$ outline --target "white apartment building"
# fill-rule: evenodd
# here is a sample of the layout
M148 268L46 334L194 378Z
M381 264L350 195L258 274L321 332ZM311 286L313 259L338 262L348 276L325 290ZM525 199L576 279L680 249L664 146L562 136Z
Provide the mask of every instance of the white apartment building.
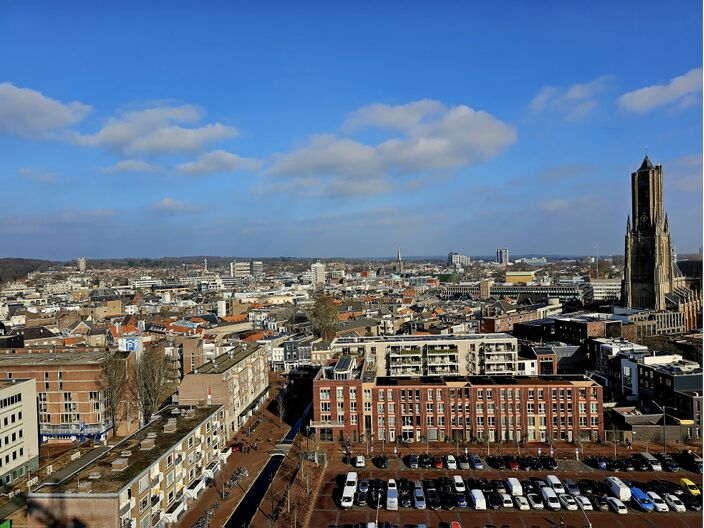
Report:
M316 285L325 283L325 276L326 268L325 263L317 262L311 265L311 282Z
M38 429L36 394L36 382L32 379L10 379L0 381L0 485L7 485L37 470L39 466Z
M160 527L174 523L178 518L206 487L206 480L212 478L231 452L225 445L221 406L168 406L160 411L157 418L60 484L55 486L39 486L27 495L28 527L33 528L45 527L51 524L64 525L109 528L143 528Z
M517 339L505 333L455 335L451 334L414 336L410 335L401 335L366 337L345 337L335 339L331 344L332 353L363 355L370 365L374 365L376 376L422 376L513 375L517 374Z

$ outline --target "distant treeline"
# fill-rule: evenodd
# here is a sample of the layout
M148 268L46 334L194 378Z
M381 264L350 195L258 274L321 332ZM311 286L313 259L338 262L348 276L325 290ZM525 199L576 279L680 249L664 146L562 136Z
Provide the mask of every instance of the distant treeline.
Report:
M0 284L15 281L19 279L26 278L29 273L39 270L46 270L57 264L50 261L35 259L13 258L0 258Z

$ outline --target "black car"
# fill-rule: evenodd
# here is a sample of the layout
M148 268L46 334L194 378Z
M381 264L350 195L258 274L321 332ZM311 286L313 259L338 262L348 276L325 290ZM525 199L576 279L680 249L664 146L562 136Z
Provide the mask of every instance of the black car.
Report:
M489 508L494 509L500 509L502 506L502 501L498 494L498 493L492 491L485 494L487 500L487 504Z
M694 496L686 493L679 496L680 499L688 510L695 511L702 511L702 503L701 496Z
M595 481L587 479L582 479L577 482L577 485L580 490L581 494L586 495L590 495L594 494L595 490L595 485L594 487Z
M412 469L418 469L419 465L419 457L416 455L409 455L407 459L407 463L409 468Z
M368 493L365 491L358 491L355 496L355 500L354 501L357 506L364 506L368 501Z
M537 493L540 493L541 488L543 487L547 487L548 485L546 481L538 477L530 477L530 479L529 479L534 485Z
M454 493L443 493L441 500L443 508L447 510L454 510L456 506L456 498Z
M468 490L477 489L481 489L481 485L480 481L475 478L470 478L466 480L466 486Z
M520 469L525 470L529 470L533 469L533 462L531 457L523 456L522 457L518 457L518 462Z
M588 497L593 506L594 509L600 511L609 511L609 505L605 496L599 494L589 495Z
M427 489L426 492L426 502L429 508L434 510L438 510L442 507L442 503L438 494L435 489Z
M428 469L432 467L432 459L428 454L423 454L418 457L418 464L420 468L424 469Z
M493 491L493 488L491 483L485 478L482 478L479 480L480 488L483 492Z
M625 465L620 460L616 459L608 459L606 462L607 470L616 472L625 471Z
M632 460L630 459L626 459L621 461L622 464L625 470L625 471L630 472L635 470L635 467Z
M506 466L502 458L497 456L490 456L485 459L488 464L496 469L500 469L501 470L506 468Z
M498 493L506 493L506 488L505 484L503 480L496 479L492 479L491 482L492 487L493 491L497 492Z
M635 471L643 472L650 471L651 469L650 465L638 457L631 457L630 461L634 467Z
M544 461L543 462L543 467L550 470L556 470L558 469L558 465L554 457L545 457Z
M388 466L388 458L384 455L380 456L375 459L375 463L379 469L386 469Z
M523 495L527 495L529 493L534 493L538 492L536 489L536 485L532 482L529 480L524 480L520 481L523 493Z
M380 505L384 504L383 490L381 488L377 487L370 486L370 489L367 495L368 499L368 503L371 508L376 509Z

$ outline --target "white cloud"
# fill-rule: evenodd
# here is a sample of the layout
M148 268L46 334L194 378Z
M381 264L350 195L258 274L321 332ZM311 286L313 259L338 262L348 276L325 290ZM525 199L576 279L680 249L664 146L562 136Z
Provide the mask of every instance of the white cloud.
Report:
M217 123L187 128L180 125L195 125L201 120L202 114L200 109L192 105L165 106L136 111L127 111L116 117L109 119L103 128L94 134L84 135L76 133L70 136L73 141L82 146L100 147L130 155L155 155L171 153L191 153L201 151L205 145L236 136L237 129Z
M317 181L331 194L358 194L359 190L353 191L348 188L355 185L369 193L384 192L394 187L392 179L432 171L443 171L459 169L492 158L516 141L516 128L499 120L490 114L461 105L449 108L437 101L423 100L397 106L374 104L353 112L343 126L343 130L357 130L366 126L397 131L402 133L372 146L353 139L329 134L312 136L308 145L300 149L274 156L272 165L267 172L272 175Z
M217 150L199 156L196 160L178 165L175 169L184 174L194 175L209 174L219 172L232 172L240 170L256 170L261 166L261 162L257 160L249 158L243 158L231 153L221 150Z
M533 113L539 113L550 110L561 114L565 120L571 122L580 120L592 112L598 105L598 95L607 88L612 78L611 76L603 76L586 83L577 83L565 88L546 86L542 88L530 103L529 108Z
M36 183L48 184L52 184L58 182L58 174L54 172L33 168L27 167L19 169L19 173L23 178L27 179Z
M197 212L198 209L185 202L167 197L166 197L152 206L151 209L156 212L164 214L193 213Z
M545 211L551 212L555 212L567 210L570 206L570 204L567 200L561 199L550 199L542 202L538 204L539 208Z
M681 157L672 161L667 165L665 178L671 189L676 192L701 194L702 190L702 175L703 159L702 154L694 154Z
M112 174L117 173L117 174L128 173L152 173L162 171L161 167L151 164L141 160L130 159L120 161L114 165L102 168L101 172L108 174Z
M697 102L701 99L702 83L702 68L695 68L683 75L673 78L666 84L649 86L623 94L618 100L620 107L625 111L637 113L645 113L659 107L677 103L682 106L688 106Z
M20 88L8 82L0 83L0 133L39 138L45 137L54 131L68 127L80 121L90 111L91 107L79 102L64 103L48 97L37 91L26 88Z

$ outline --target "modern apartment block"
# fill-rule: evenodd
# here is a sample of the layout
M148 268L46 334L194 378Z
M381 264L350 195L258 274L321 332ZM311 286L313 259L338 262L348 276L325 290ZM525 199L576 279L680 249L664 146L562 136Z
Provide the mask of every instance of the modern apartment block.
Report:
M375 375L375 369L361 358L342 356L334 366L323 367L314 381L314 419L312 426L321 440L384 440L392 442L397 439L413 442L434 441L476 441L480 442L511 441L544 442L562 441L598 441L603 439L603 399L601 386L584 376L514 377L508 376L428 376L402 378Z
M503 332L494 334L428 335L419 336L407 335L367 337L345 337L335 339L331 344L332 351L344 354L356 354L364 357L369 367L374 370L376 376L423 376L446 375L477 375L481 374L502 375L514 375L517 371L517 339Z
M0 485L7 485L37 470L39 466L39 458L37 420L36 393L34 380L23 379L0 380Z
M224 436L229 440L269 397L268 365L266 347L258 346L241 347L222 355L203 365L184 377L181 381L178 393L178 400L180 405L216 404L224 406Z
M107 352L65 352L61 353L41 353L6 355L0 355L0 379L25 378L33 379L36 387L36 398L38 402L39 441L71 441L92 438L98 440L108 433L112 427L105 406L105 399L99 383L101 372L101 362L111 353ZM118 434L122 435L129 434L137 430L138 424L133 412L127 412L127 418L121 422Z
M228 455L221 429L224 412L221 406L188 407L184 406L169 406L160 411L157 418L66 480L57 485L41 485L27 496L28 526L34 528L56 525L114 528L142 528L161 527L175 522L206 486L206 478L212 478Z

